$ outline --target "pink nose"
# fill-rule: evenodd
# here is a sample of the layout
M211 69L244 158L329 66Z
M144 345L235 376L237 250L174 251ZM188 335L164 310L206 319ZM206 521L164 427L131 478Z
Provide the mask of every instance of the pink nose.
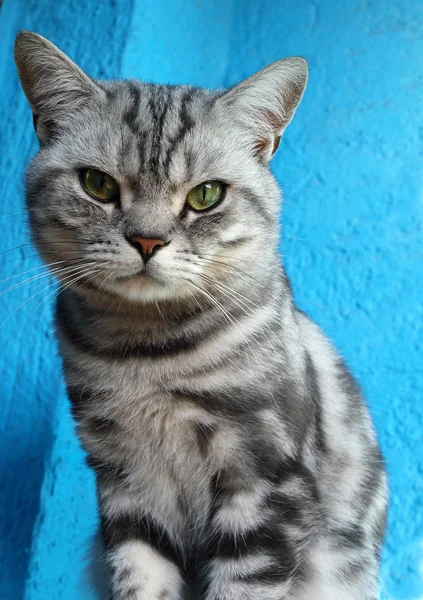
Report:
M151 257L154 252L166 244L163 240L159 239L145 238L135 236L131 238L131 244L138 246L140 251L143 258Z

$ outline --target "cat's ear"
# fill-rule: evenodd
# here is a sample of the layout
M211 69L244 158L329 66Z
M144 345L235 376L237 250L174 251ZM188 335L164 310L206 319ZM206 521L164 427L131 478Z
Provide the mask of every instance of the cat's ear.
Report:
M291 120L305 90L308 74L307 63L303 58L293 57L278 61L268 66L229 90L218 100L218 104L224 105L232 118L250 132L252 149L265 163L269 161L278 148L281 137L285 129Z
M22 87L30 105L34 116L34 124L38 138L42 144L53 135L61 123L69 123L73 115L95 97L101 96L103 92L90 77L89 77L59 49L46 39L38 34L22 30L18 35L15 44L15 59Z

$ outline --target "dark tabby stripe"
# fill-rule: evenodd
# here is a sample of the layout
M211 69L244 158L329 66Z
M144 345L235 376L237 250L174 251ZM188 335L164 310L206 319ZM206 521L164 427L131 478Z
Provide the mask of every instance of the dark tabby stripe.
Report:
M213 426L202 423L198 423L198 424L194 426L194 433L200 453L204 457L208 456L209 449L212 441L217 432L217 428Z
M261 216L266 223L271 224L273 221L273 216L268 212L262 199L247 188L240 187L239 191L245 199L249 201L250 204L258 215Z
M244 582L250 584L276 584L287 580L297 573L298 567L292 555L291 565L285 564L284 562L280 564L275 560L274 564L260 569L254 570L247 574L238 574L234 576L235 581Z
M90 354L109 359L148 358L164 358L175 355L179 353L194 350L200 343L204 341L204 337L199 336L195 339L191 339L186 337L174 338L167 342L155 345L146 343L129 346L124 345L120 346L106 347L98 345L86 334L86 331L76 319L74 314L70 309L65 299L63 294L59 294L56 315L56 322L58 326L64 334L68 342L76 346L82 351Z
M86 458L86 464L94 470L98 479L98 483L103 483L112 481L118 484L121 489L125 485L127 473L124 465L120 465L95 457L89 454Z
M213 414L219 414L230 417L239 416L243 414L250 414L266 406L270 406L271 398L267 396L262 397L258 394L249 396L248 393L236 387L229 387L224 393L220 392L196 391L181 388L169 390L175 400L179 399L184 402L187 398L192 400L202 408Z
M269 523L243 533L242 535L229 533L222 534L218 534L211 541L209 546L210 557L228 560L229 559L240 559L249 556L254 556L261 552L265 552L269 556L273 557L279 566L279 581L283 581L289 579L296 571L298 564L295 551L288 537L281 532L274 524Z
M193 100L195 93L195 88L188 88L181 97L179 111L179 115L178 119L180 123L179 128L175 136L171 139L164 165L165 174L168 178L170 164L174 154L178 147L182 142L187 133L193 128L195 123L189 112L189 107Z
M305 361L306 359L306 387L313 404L315 415L315 421L316 435L315 437L317 445L320 451L326 453L328 450L322 423L321 405L321 401L318 378L317 372L310 354L306 352Z
M149 103L149 107L152 114L153 124L155 129L154 133L154 137L156 141L152 146L150 155L149 166L151 172L159 176L159 168L162 145L157 141L162 139L165 120L168 112L171 107L171 100L172 96L168 87L166 86L157 86L155 96L155 98L150 98Z
M39 205L39 199L40 195L48 194L51 187L51 182L59 178L63 175L67 173L67 170L59 167L53 168L51 167L47 169L46 168L43 177L36 180L33 180L27 183L26 198L28 206Z
M340 549L345 548L349 548L349 549L362 547L365 539L364 531L360 525L356 524L351 524L348 529L345 528L331 532L335 539L335 543Z
M183 569L183 562L181 558L181 554L171 541L167 532L147 516L141 516L123 515L110 519L102 515L101 518L101 529L105 545L108 550L126 541L133 540L139 540L147 542L156 550L166 558L171 560Z
M94 400L101 402L104 398L103 394L97 391L95 392L84 386L74 385L67 385L67 391L68 397L71 403L71 411L74 418L78 421L83 417L84 411Z
M140 133L139 126L139 107L141 99L141 92L139 88L135 83L131 81L127 81L126 83L129 93L131 100L131 106L124 112L123 116L123 120L128 126L131 131L134 135L138 135Z
M138 85L134 82L130 80L125 82L127 88L131 99L131 105L123 114L123 121L128 127L137 141L138 152L140 163L140 167L145 165L146 149L148 138L148 131L142 127L139 120L141 97L142 93ZM121 151L123 165L125 159L124 148L122 148ZM126 148L129 150L130 146Z

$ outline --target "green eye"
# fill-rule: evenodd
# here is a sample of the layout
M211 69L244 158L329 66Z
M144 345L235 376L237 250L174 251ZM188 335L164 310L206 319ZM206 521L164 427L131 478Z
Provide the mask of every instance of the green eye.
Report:
M187 196L186 201L190 208L196 211L203 211L209 209L218 203L223 197L225 186L221 183L213 181L209 182L205 182L197 186L190 191Z
M93 197L103 202L111 202L115 200L119 197L119 187L116 181L110 175L98 170L89 168L81 171L81 177L84 188Z

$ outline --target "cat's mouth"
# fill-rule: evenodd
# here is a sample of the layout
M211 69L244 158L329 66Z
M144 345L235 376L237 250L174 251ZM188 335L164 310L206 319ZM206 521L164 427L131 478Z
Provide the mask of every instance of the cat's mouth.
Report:
M143 281L157 282L157 278L154 272L154 268L151 268L150 264L139 263L121 270L114 274L113 280L116 282L126 282L130 281L137 282Z
M140 289L159 287L163 286L163 282L158 278L145 266L134 272L126 274L123 273L116 276L114 280L115 285L127 287L137 287Z
M118 282L147 280L152 281L153 281L153 279L150 274L149 275L146 271L144 267L136 272L130 274L120 275L115 278Z

